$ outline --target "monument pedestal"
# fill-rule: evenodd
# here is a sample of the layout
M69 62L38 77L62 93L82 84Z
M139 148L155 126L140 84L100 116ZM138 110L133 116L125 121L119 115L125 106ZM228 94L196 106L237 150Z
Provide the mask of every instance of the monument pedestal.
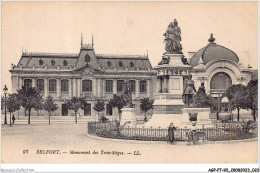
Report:
M183 115L189 119L189 114L197 114L197 119L196 124L197 128L202 128L203 125L205 127L203 128L210 127L214 127L214 125L212 125L209 115L210 115L210 108L201 108L191 107L187 107L182 109ZM191 125L191 122L190 123Z
M186 64L183 63L182 58L185 56L181 53L179 54L177 53L164 53L163 55L163 59L168 61L167 63L163 61L161 64L154 68L157 70L158 85L156 85L160 87L158 88L161 92L162 93L158 93L155 97L155 100L153 105L154 107L154 114L182 114L182 109L184 105L182 98L183 90L183 85L184 77L189 75L189 70L191 69L190 65Z
M182 100L182 95L178 94L166 93L160 93L160 94L155 96L155 98L153 106L154 107L153 112L155 114L182 114L182 111L181 111L184 106L184 104Z
M122 111L121 122L119 122L123 125L125 123L129 123L133 125L133 123L134 125L136 121L135 117L134 108L123 108Z

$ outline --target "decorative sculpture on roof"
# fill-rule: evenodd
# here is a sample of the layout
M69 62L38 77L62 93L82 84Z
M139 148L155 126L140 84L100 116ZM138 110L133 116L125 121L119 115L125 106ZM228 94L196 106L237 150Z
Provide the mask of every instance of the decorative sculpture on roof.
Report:
M189 106L193 106L194 100L194 92L196 92L195 86L194 85L194 81L192 79L192 75L189 75L189 77L187 80L186 78L184 82L185 86L184 84L183 97L183 101L185 104L185 105Z
M167 29L163 36L165 36L164 43L165 41L165 50L169 52L170 53L181 53L182 51L182 46L180 42L181 40L181 32L180 28L176 19L174 19L174 22L172 22L169 24Z
M126 107L131 108L132 108L133 104L132 103L132 95L129 87L129 83L127 82L125 82L124 85L124 90L123 95L126 105Z

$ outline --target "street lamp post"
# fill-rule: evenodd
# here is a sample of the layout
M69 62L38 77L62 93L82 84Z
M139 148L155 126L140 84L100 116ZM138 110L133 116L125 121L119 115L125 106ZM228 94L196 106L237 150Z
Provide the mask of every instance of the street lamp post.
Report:
M6 111L6 96L8 89L6 86L6 84L4 88L5 89L3 89L5 97L5 117L4 124L7 124L7 120Z

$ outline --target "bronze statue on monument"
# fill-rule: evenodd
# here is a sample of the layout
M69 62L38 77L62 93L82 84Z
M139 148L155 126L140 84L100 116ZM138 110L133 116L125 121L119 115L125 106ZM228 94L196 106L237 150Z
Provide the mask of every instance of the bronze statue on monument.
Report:
M196 94L196 90L194 85L194 81L192 79L192 75L189 75L189 78L184 81L184 85L185 83L183 93L182 97L183 95L183 100L185 104L185 105L189 106L193 106L194 100L194 91Z
M174 22L172 22L169 24L167 29L163 36L165 36L164 43L165 41L165 50L169 53L182 53L182 46L180 42L181 40L181 32L180 28L176 19L174 19Z
M133 107L132 100L132 95L129 87L129 83L127 82L125 82L124 85L124 90L123 95L126 105L125 107L128 108L132 108Z

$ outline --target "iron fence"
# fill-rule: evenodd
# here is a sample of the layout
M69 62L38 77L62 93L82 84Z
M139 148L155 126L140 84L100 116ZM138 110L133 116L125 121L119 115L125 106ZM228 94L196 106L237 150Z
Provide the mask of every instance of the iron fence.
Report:
M123 139L132 140L155 141L166 141L168 138L168 129L162 128L157 128L149 127L151 128L139 127L129 127L131 126L123 127L119 126L116 122L111 121L106 123L98 122L88 122L88 134L101 137L110 138ZM226 127L204 128L200 129L196 129L196 132L200 132L200 139L203 140L213 141L232 140L244 139L253 138L257 136L257 129L251 130L253 129L248 129L236 126L224 126ZM175 141L184 141L188 140L188 134L191 130L187 128L178 128L174 130L174 135Z

